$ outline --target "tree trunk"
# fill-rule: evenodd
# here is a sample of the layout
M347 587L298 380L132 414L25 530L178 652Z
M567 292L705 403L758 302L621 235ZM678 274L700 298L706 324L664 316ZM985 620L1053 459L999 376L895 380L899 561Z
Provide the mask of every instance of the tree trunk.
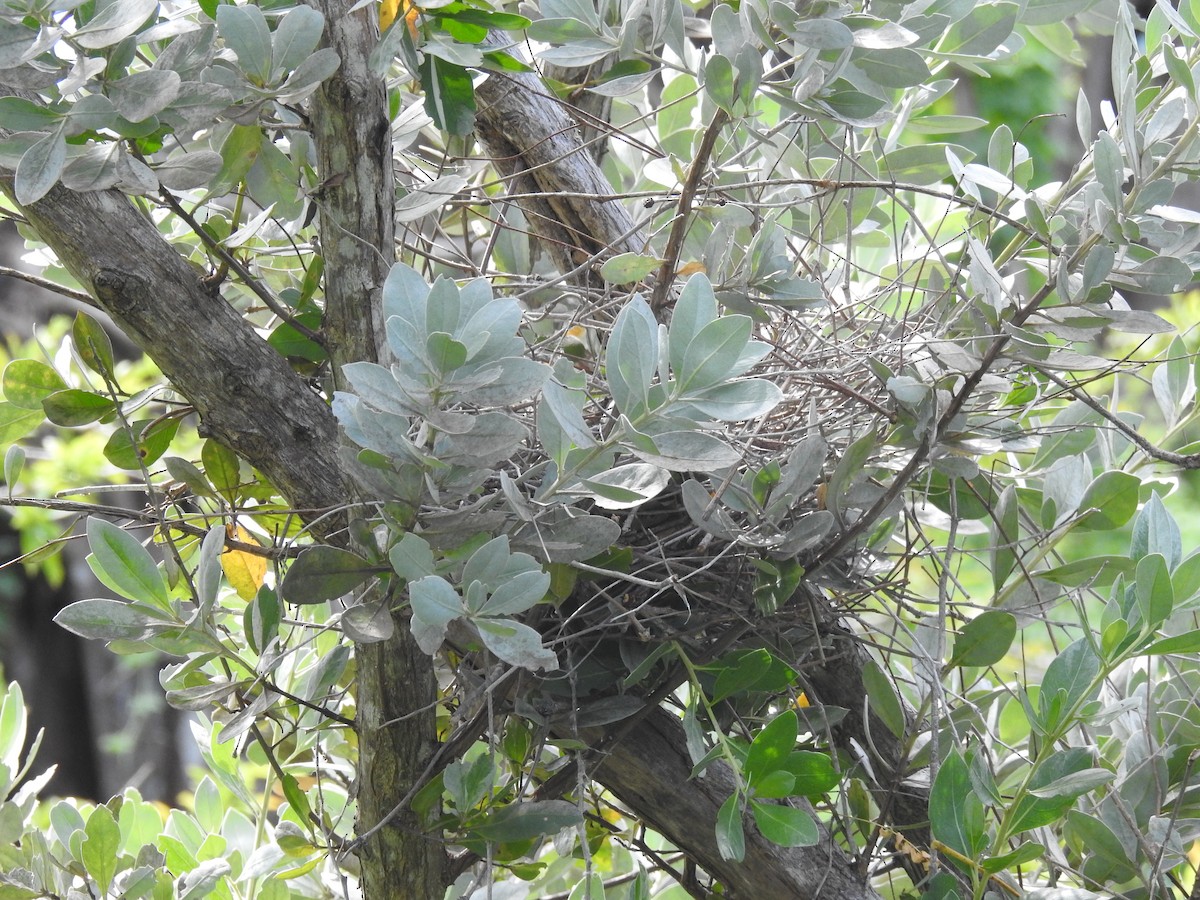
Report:
M313 133L324 187L319 191L321 246L325 264L323 329L336 386L343 387L341 366L355 361L379 361L386 348L381 289L394 261L394 173L386 84L372 73L367 61L370 50L379 40L374 4L351 12L352 0L309 0L325 15L327 43L340 54L341 66L317 91L312 102ZM436 717L438 690L432 660L415 645L405 617L395 616L391 637L382 641L357 644L356 726L359 739L357 828L361 835L383 820L417 780L437 748ZM404 809L365 841L359 853L366 898L434 898L444 891L448 860L443 842L427 836L412 810ZM351 500L370 501L355 486L351 485Z
M156 227L118 191L76 193L59 186L24 210L34 228L83 286L159 367L200 415L202 431L220 440L261 471L325 538L344 543L346 517L326 515L355 496L340 452L336 422L327 405L227 302L206 287L193 267L164 240ZM336 364L377 355L379 288L391 261L391 159L383 90L364 68L370 46L369 7L349 16L348 5L327 0L319 5L326 14L331 44L342 54L342 68L314 103L314 118L326 183L316 200L321 204L329 344ZM747 824L747 862L737 866L721 859L713 838L716 810L732 790L729 773L717 767L693 782L681 731L666 712L657 711L613 749L597 776L643 818L661 828L701 865L743 896L869 898L875 895L853 875L831 840L815 848L780 848ZM598 254L641 251L644 239L581 144L572 121L530 75L492 75L479 87L479 130L502 172L515 177L509 188L551 196L519 197L536 229L551 243L565 271ZM361 831L375 824L399 801L431 756L436 692L431 661L413 645L404 622L389 641L358 646L359 810ZM446 872L443 846L403 813L369 842L362 858L368 899L441 896ZM12 197L12 174L5 173L0 186Z
M493 73L476 89L479 108L476 119L477 135L487 150L493 165L506 179L506 190L519 202L531 227L539 236L561 272L569 272L597 257L597 264L609 255L645 250L645 239L582 143L577 124L533 73Z
M607 749L598 770L588 772L645 821L671 841L722 883L730 897L738 898L774 898L858 900L877 900L878 895L850 866L846 856L823 827L819 844L811 847L785 848L761 838L750 816L745 817L746 857L740 864L722 859L717 847L715 825L719 808L734 791L735 781L730 768L721 761L709 765L700 778L690 779L692 764L688 756L683 728L677 719L661 708L651 710L629 735ZM598 743L598 735L592 734L590 744Z

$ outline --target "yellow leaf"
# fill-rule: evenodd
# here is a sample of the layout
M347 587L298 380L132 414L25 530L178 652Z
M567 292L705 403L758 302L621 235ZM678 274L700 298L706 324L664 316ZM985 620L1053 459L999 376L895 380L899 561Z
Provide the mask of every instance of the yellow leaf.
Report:
M384 31L394 22L398 15L402 13L407 23L407 27L410 35L415 42L417 38L417 22L421 9L410 0L381 0L379 15L380 30Z
M220 559L222 568L228 581L242 599L248 601L252 600L263 583L267 569L268 562L265 557L234 549L228 549L223 552ZM227 534L230 539L245 543L255 543L254 539L248 531L240 526L226 526Z
M805 692L801 692L797 698L795 704L796 708L802 709L809 708L811 704Z
M397 16L401 0L382 0L379 11L379 23L381 31L385 30L390 26Z
M679 268L676 274L679 276L684 277L699 273L706 273L706 265L701 261L692 261Z

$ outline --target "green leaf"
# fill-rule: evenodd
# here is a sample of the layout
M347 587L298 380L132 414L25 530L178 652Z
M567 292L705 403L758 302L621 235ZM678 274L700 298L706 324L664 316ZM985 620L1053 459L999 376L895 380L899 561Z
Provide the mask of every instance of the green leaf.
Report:
M128 532L99 518L89 517L87 524L88 542L96 564L107 577L108 582L127 598L165 608L169 605L168 589L164 578L150 553Z
M20 768L20 758L24 750L28 724L28 713L22 690L18 682L14 681L9 683L0 700L0 763L7 768L9 776L15 776ZM0 793L7 795L8 784L0 782Z
M54 621L67 630L84 638L109 641L113 640L142 641L169 628L175 627L173 623L167 622L156 616L150 608L107 598L98 598L78 601L65 607L54 616Z
M456 174L448 174L440 177L434 181L415 188L395 204L395 215L398 223L406 223L415 221L446 206L449 201L466 187L468 179Z
M95 881L102 897L107 894L117 869L120 841L120 829L112 813L107 806L101 805L94 808L88 818L85 830L86 837L82 844L82 861L88 873Z
M986 824L983 804L972 788L968 767L959 750L953 747L940 765L930 794L929 807L930 825L934 838L968 859L976 859L982 852L987 842Z
M1149 645L1143 652L1147 655L1178 654L1190 654L1200 652L1200 628L1185 633L1160 639Z
M268 82L272 64L272 44L271 35L262 11L253 5L240 6L224 4L218 7L216 18L218 31L225 43L236 55L239 67L255 84L262 86Z
M267 341L270 346L283 356L293 361L302 360L308 363L319 364L325 361L328 356L325 348L298 330L296 324L301 325L315 332L320 328L322 317L320 311L309 311L294 317L291 322L282 322L273 329Z
M534 606L545 597L550 585L550 574L540 569L514 574L497 586L477 613L487 616L500 616L517 614Z
M718 812L716 827L716 840L719 853L723 859L741 862L745 856L745 836L741 818L741 812L738 794L734 793L723 803Z
M423 652L431 655L437 652L445 638L447 625L467 613L462 599L450 583L437 575L430 575L409 583L409 594L412 610L411 630L414 638Z
M118 43L138 30L157 7L157 0L112 0L93 18L74 32L73 40L86 49L101 49Z
M794 711L788 710L777 716L755 736L748 751L743 771L750 784L776 770L783 768L783 763L795 747L799 729L798 720Z
M668 336L670 366L673 371L680 372L683 368L685 354L701 330L717 318L718 310L711 282L702 274L694 274L687 282L681 291L673 310Z
M119 428L112 434L103 451L106 459L116 467L136 471L157 461L168 449L179 428L180 419L173 417L131 423L129 429Z
M1158 553L1163 555L1169 569L1173 571L1179 564L1182 557L1182 540L1178 524L1167 510L1157 493L1153 493L1135 519L1131 537L1130 558L1137 560L1150 553Z
M766 415L783 400L783 391L773 383L764 379L745 379L722 384L680 398L692 408L705 415L721 421L734 421L751 419Z
M1107 769L1099 768L1088 768L1068 773L1041 786L1030 788L1029 793L1037 798L1075 798L1102 785L1107 784L1115 778L1115 774Z
M863 666L863 680L870 708L896 737L904 739L907 729L907 721L900 701L888 677L874 660L867 660Z
M337 71L341 61L339 56L332 48L324 47L304 59L291 75L276 92L277 99L281 102L293 102L302 99L310 93L323 81Z
M1137 871L1122 842L1099 816L1086 814L1076 809L1069 809L1066 814L1067 832L1078 840L1090 855L1086 869L1088 877L1099 877L1102 881L1111 879L1112 883L1120 883L1136 877ZM1097 864L1103 869L1103 874L1095 871Z
M1112 530L1122 526L1137 512L1141 479L1127 472L1112 470L1102 474L1089 485L1077 509L1084 513L1079 526L1087 530Z
M1039 764L1029 780L1030 793L1019 795L1010 816L1010 833L1015 834L1053 823L1063 816L1073 805L1078 794L1070 792L1047 797L1039 797L1031 792L1051 785L1075 773L1091 769L1094 761L1090 752L1079 747L1054 753Z
M617 467L581 480L581 484L594 495L596 505L604 509L621 509L639 506L661 493L670 483L670 474L665 468L647 463L632 463Z
M115 380L113 347L107 332L97 320L82 312L78 312L72 324L72 339L79 358L86 366L107 379Z
M39 361L31 359L16 359L6 365L1 379L5 398L9 403L25 409L42 411L42 400L51 394L67 388L67 384L52 367Z
M201 449L201 459L206 476L216 490L230 500L234 498L241 483L239 462L236 454L223 444L213 439L207 439Z
M999 592L1015 567L1017 559L1018 543L1020 536L1019 507L1015 485L1008 485L1002 492L997 502L993 521L992 558L991 566L993 590Z
M234 188L244 180L260 154L263 143L263 134L257 126L235 125L223 142L220 151L222 162L220 170L212 180L210 191L214 193ZM222 9L233 8L222 5Z
M289 804L303 822L308 822L311 815L311 810L307 797L294 776L289 773L284 773L281 785L285 796Z
M749 805L756 824L763 836L774 843L784 847L815 846L821 837L813 817L803 810L782 805L764 803L751 800Z
M415 581L435 572L435 560L429 544L417 535L408 532L389 552L389 560L398 575L408 581Z
M1136 563L1127 556L1114 556L1090 557L1038 572L1037 577L1053 583L1071 587L1075 587L1086 584L1104 587L1111 585L1118 576L1131 576L1134 571Z
M1069 709L1096 692L1099 687L1096 681L1100 671L1100 661L1090 643L1081 637L1063 650L1048 666L1043 681L1039 697L1039 706L1042 716L1042 723L1048 733L1058 726Z
M449 335L442 332L436 332L427 336L426 349L430 361L436 370L444 375L450 373L464 365L467 360L468 351L466 346Z
M635 418L646 409L650 387L658 361L658 326L648 305L640 296L635 295L618 314L605 351L605 369L613 399L622 413L631 418Z
M4 481L11 499L12 493L22 474L25 460L25 449L15 443L8 447L5 453L3 472Z
M908 48L896 48L894 49L864 53L856 58L855 62L864 75L877 85L889 89L914 86L924 83L930 79L930 71L922 55Z
M324 16L313 8L301 5L292 8L280 19L272 38L272 72L289 72L298 66L313 53L320 41L324 25Z
M705 91L712 100L728 114L733 115L733 108L736 97L734 68L729 59L720 54L715 54L708 59L704 69L704 83Z
M485 646L503 661L534 671L541 669L551 671L559 668L557 655L543 646L541 635L534 629L522 623L507 618L474 618L473 621Z
M578 806L563 800L514 802L490 814L486 821L471 830L486 840L504 843L526 840L545 835L553 835L566 828L573 828L582 824L583 816Z
M491 757L487 754L481 754L473 761L463 760L452 763L446 767L443 778L446 789L453 799L458 810L468 810L476 806L492 790L495 780L495 771Z
M866 477L865 465L877 445L877 439L874 434L868 433L852 443L836 467L829 481L826 493L826 501L829 508L840 520L845 512L843 507L849 489L856 483Z
M530 19L520 15L479 9L464 8L444 13L446 18L451 18L457 21L503 30L525 30L532 24Z
M1016 618L1010 613L999 610L988 610L966 624L955 640L949 666L990 666L1000 661L1005 656L1016 634Z
M42 199L60 179L66 162L66 142L61 129L45 136L32 145L22 156L17 166L14 183L14 197L20 205L28 205Z
M940 53L951 53L966 56L984 57L989 55L1004 43L1013 32L1021 8L1016 4L1009 2L992 2L974 7L966 16L956 22L937 48Z
M468 587L472 582L479 581L490 588L503 582L507 575L520 571L526 571L537 566L531 559L514 558L511 552L508 535L503 534L486 541L472 551L463 569L461 584Z
M43 412L27 410L8 402L0 402L0 444L10 443L21 439L36 429L47 418Z
M179 96L183 83L178 73L170 70L156 69L146 69L127 76L109 84L107 95L119 115L131 122L141 122L158 114Z
M483 68L501 72L531 72L535 71L530 65L517 59L510 54L502 51L490 51L484 53L484 64Z
M752 787L752 796L757 799L782 799L793 795L795 780L791 774L784 770L775 770L758 779Z
M595 446L596 442L594 435L582 416L582 406L586 399L581 391L571 390L552 379L544 385L538 413L539 437L543 430L543 418L552 419L573 447L588 448Z
M45 417L54 424L66 427L74 427L92 423L112 413L116 408L114 401L109 397L92 392L75 389L68 389L53 393L45 398L42 403Z
M735 369L751 337L752 323L747 315L726 315L712 321L702 328L685 349L680 369L675 375L677 380L677 393L685 393L695 390L703 390L718 384Z
M471 76L466 68L444 60L432 54L427 54L420 68L420 80L425 93L424 108L437 127L454 135L467 135L473 131L476 105Z
M207 150L196 150L191 152L179 154L155 165L152 170L162 186L171 190L183 191L210 187L222 166L222 158L218 152Z
M280 585L279 592L285 602L296 604L314 604L336 599L354 590L378 573L381 569L356 554L340 548L329 546L315 546L303 551L288 569Z
M1138 607L1142 620L1142 634L1152 634L1170 615L1174 607L1174 593L1170 574L1167 569L1166 562L1162 554L1152 553L1138 560L1134 581Z
M212 496L213 492L211 486L200 470L193 463L178 457L169 457L164 460L166 468L172 479L186 485L188 489L198 496Z
M712 695L712 702L716 703L736 693L755 687L771 668L773 660L769 652L764 649L756 649L728 655L708 668L717 667L717 676Z
M1195 399L1195 383L1192 371L1194 360L1183 340L1178 336L1173 339L1167 353L1167 359L1156 367L1152 375L1152 385L1154 396L1166 420L1166 427L1172 428L1188 405Z
M827 793L841 782L842 776L833 766L830 756L826 753L804 750L794 750L785 761L786 769L793 777L793 794L815 799Z
M610 283L620 285L632 284L638 282L661 265L661 261L656 258L636 253L623 253L612 257L604 262L600 270L601 278Z
M697 431L672 431L653 435L653 451L638 445L631 445L627 448L636 456L644 461L671 471L684 472L716 472L738 464L742 461L741 453L712 433Z
M1160 256L1148 260L1131 269L1121 268L1113 272L1109 282L1118 289L1131 289L1149 293L1168 295L1180 290L1187 285L1191 277L1191 271L1185 262L1177 258L1166 256Z
M1017 866L1037 860L1047 851L1041 843L1026 842L1010 853L981 860L980 867L986 873L991 874L1012 869Z
M23 98L9 96L0 98L0 121L4 122L6 128L15 131L44 131L55 127L63 117L62 109L53 109Z

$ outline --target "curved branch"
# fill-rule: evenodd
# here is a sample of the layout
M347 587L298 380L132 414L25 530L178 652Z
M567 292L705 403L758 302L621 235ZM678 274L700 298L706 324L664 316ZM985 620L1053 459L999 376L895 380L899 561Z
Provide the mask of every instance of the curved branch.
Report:
M43 199L22 208L34 229L94 300L157 365L200 414L202 432L228 446L255 467L296 507L326 511L346 503L344 475L336 453L337 425L328 406L224 299L204 287L200 274L162 236L155 225L133 207L128 198L117 190L82 193L57 185ZM0 173L0 189L13 198L13 173ZM326 534L340 526L340 516L323 520Z
M570 271L594 253L642 252L646 241L620 202L603 202L583 195L614 195L614 191L581 140L576 123L533 73L493 73L475 89L479 104L476 120L477 134L521 206L532 229L539 234L560 271ZM522 197L531 192L541 196Z

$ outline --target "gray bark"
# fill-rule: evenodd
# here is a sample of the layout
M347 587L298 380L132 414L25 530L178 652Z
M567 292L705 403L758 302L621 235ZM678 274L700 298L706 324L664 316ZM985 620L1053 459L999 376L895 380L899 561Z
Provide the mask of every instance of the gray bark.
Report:
M170 246L155 226L117 190L79 193L58 185L42 199L22 209L32 226L95 301L157 365L200 414L202 432L225 444L255 466L310 519L345 502L346 490L336 451L337 424L329 408L229 303L203 285L200 272ZM0 188L13 197L12 173L0 173ZM324 521L330 531L337 524L335 516Z
M385 346L381 288L394 261L394 176L386 84L371 72L367 57L378 40L377 9L370 5L351 13L352 0L309 0L325 15L327 43L337 51L342 62L337 72L323 83L312 101L313 134L324 184L318 195L323 254L325 311L323 329L336 384L342 388L341 365L357 361L379 361ZM393 633L387 640L356 645L357 672L355 724L359 739L357 828L361 835L382 820L418 778L437 747L436 718L437 684L431 659L415 645L405 617L395 615ZM443 893L448 862L443 842L429 839L414 813L406 808L364 842L359 852L364 893L369 898L437 897ZM351 499L370 501L351 484Z
M812 847L784 848L770 842L760 836L750 816L745 818L746 858L740 863L723 860L716 846L715 824L719 808L735 790L735 777L724 762L711 763L700 778L689 779L692 764L687 754L683 729L678 720L661 708L652 710L628 737L609 748L598 770L587 773L721 882L731 898L836 898L840 900L875 900L879 896L853 869L828 832L822 829L821 842Z
M646 241L620 201L612 198L614 191L583 144L575 121L533 73L492 73L477 89L478 112L476 119L477 136L486 149L494 167L506 177L507 191L518 201L526 217L561 271L571 271L592 257L644 251Z
M197 273L117 191L80 194L58 187L24 210L35 229L92 296L153 359L199 413L203 428L259 469L310 521L354 495L339 459L338 428L327 406L223 299L206 289ZM369 8L350 16L331 2L321 4L330 25L330 41L343 55L343 69L318 100L313 117L349 115L337 128L317 127L324 166L347 166L345 179L327 184L320 200L325 241L328 320L335 362L376 356L378 288L390 262L390 154L378 125L386 120L381 89L363 74L370 29L356 19L372 14ZM639 816L661 828L705 869L743 896L869 898L875 895L853 875L832 841L815 848L782 848L768 842L748 824L746 863L723 862L715 848L715 812L733 789L729 773L718 767L692 783L681 731L666 712L657 711L612 748L597 776ZM480 88L479 132L501 172L512 176L511 190L555 195L521 200L532 223L551 243L565 270L594 255L642 250L643 239L607 183L581 145L572 120L531 76L492 75ZM359 730L365 739L359 779L361 826L371 826L405 791L432 747L431 733L420 718L384 728L384 723L411 714L430 693L432 665L409 641L404 623L400 621L393 641L359 647ZM441 847L402 817L367 846L364 867L369 898L438 896L445 869ZM345 519L325 518L326 535ZM12 196L11 175L0 179L0 186Z

